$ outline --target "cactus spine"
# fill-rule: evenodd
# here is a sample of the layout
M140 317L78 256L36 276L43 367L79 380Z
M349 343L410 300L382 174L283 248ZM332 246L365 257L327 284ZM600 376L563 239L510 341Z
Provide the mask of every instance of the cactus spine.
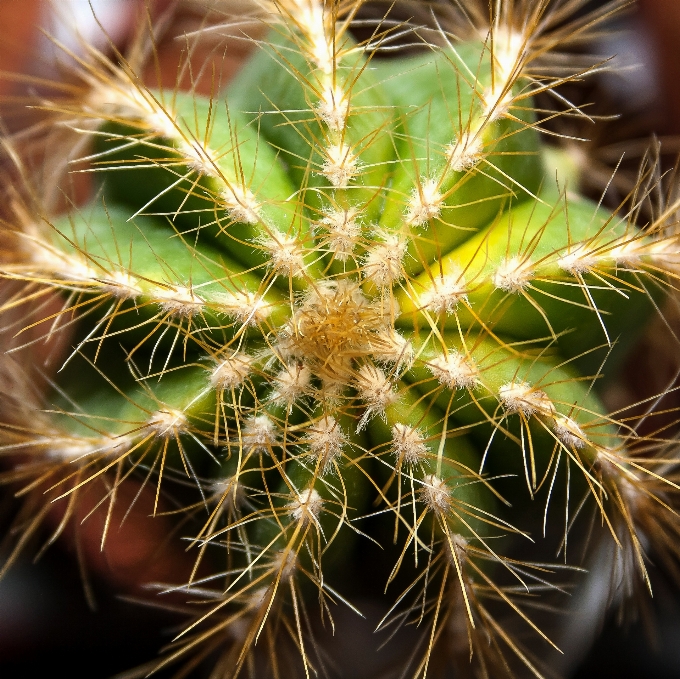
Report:
M343 568L362 562L363 525L378 526L374 540L394 539L398 557L386 584L396 602L380 627L416 622L425 631L410 674L430 677L433 663L459 663L483 677L515 672L540 677L544 670L505 620L513 617L547 646L557 646L529 613L530 601L560 587L556 573L572 562L566 546L574 522L591 508L620 552L627 584L648 583L647 548L675 560L679 524L673 506L676 486L663 434L640 442L631 423L608 414L597 394L597 378L613 371L644 321L675 282L678 254L673 204L642 226L625 212L612 214L557 182L543 161L540 131L552 114L535 108L534 97L584 73L541 65L564 44L582 39L608 12L563 25L579 2L501 2L425 31L417 54L382 59L397 35L409 29L384 18L362 42L350 32L362 2L281 1L260 7L269 32L235 82L211 97L147 86L129 62L112 63L94 52L78 63L82 88L73 99L49 104L55 116L91 144L78 160L100 180L94 199L63 214L51 214L36 201L16 201L12 219L2 225L13 254L2 266L3 277L26 283L4 308L41 307L45 339L70 329L74 344L48 396L7 398L2 450L23 459L11 479L21 479L30 522L9 563L44 519L50 500L68 504L60 534L83 494L105 481L100 502L112 509L119 486L132 474L155 483L156 500L187 479L192 488L194 570L181 585L206 603L162 658L160 666L219 650L215 676L234 676L251 663L258 642L275 647L279 636L292 637L306 675L318 671L308 609L342 601ZM546 565L540 542L560 543L561 566ZM53 290L61 293L60 308L46 311Z

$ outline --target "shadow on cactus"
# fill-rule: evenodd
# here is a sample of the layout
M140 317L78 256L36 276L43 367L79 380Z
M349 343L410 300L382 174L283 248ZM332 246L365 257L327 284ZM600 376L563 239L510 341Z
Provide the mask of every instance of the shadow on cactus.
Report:
M4 478L22 484L21 536L6 565L12 563L57 501L69 507L48 542L58 537L88 491L111 513L120 485L132 476L186 508L178 513L195 565L185 582L160 585L189 596L198 612L148 671L177 662L187 672L208 656L216 658L212 677L281 675L284 652L294 651L301 674L333 673L312 631L331 626L336 604L351 606L343 574L367 572L367 543L380 543L394 559L386 578L387 613L377 627L388 635L413 626L417 640L398 676L440 676L450 667L479 676L547 676L537 657L559 647L548 631L580 579L598 540L613 543L611 599L648 584L648 551L676 569L679 529L674 444L663 428L641 438L631 417L609 415L598 395L602 380L611 380L647 319L675 287L678 256L674 202L668 200L648 224L635 224L639 208L656 192L654 167L641 172L637 189L614 214L578 195L548 161L540 132L554 115L586 116L563 100L561 113L534 108L534 97L598 68L568 64L559 51L583 39L620 5L565 23L583 2L500 2L464 13L455 5L431 6L430 26L394 20L360 21L362 40L351 32L362 4L285 0L256 14L269 30L236 80L210 96L146 86L132 61L111 62L92 49L78 64L78 95L47 105L60 124L78 133L69 170L95 175L95 197L59 216L33 200L15 201L14 217L2 226L12 254L1 267L4 278L25 282L4 310L37 308L41 342L70 331L72 348L46 395L26 396L27 375L5 399L2 452L18 466ZM8 326L22 338L24 320Z

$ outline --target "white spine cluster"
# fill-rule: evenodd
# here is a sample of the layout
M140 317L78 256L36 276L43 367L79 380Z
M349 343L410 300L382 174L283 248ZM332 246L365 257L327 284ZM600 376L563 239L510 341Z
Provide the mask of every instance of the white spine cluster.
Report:
M433 279L430 286L426 292L421 295L420 302L424 309L436 314L450 314L454 312L460 303L467 301L467 294L466 285L462 271L456 270L444 275Z
M583 245L581 245L571 249L557 260L557 264L561 269L574 276L586 273L594 268L597 264L598 258L593 254L593 250Z
M499 265L492 277L492 281L495 287L510 293L517 293L523 290L529 283L533 277L534 273L531 263L526 259L519 257L512 257Z
M303 363L295 361L289 364L285 364L283 369L275 376L276 388L272 397L274 401L281 401L290 406L298 399L308 392L311 384L312 376L311 370Z
M624 238L621 242L609 250L608 255L617 266L623 266L631 268L635 268L640 266L644 255L648 249L643 241L639 237L635 239Z
M85 110L95 118L101 116L102 112L128 120L140 122L151 132L156 136L168 139L176 139L179 134L175 113L166 105L161 104L149 91L131 81L119 70L117 80L107 79L105 83L97 83L93 88L84 104Z
M408 465L414 465L427 459L429 450L420 431L408 425L397 423L392 428L392 449L398 461L404 460Z
M244 352L237 352L222 360L214 369L210 377L211 384L218 391L230 390L243 384L252 369L253 358Z
M587 436L579 425L570 417L562 415L556 415L554 421L552 429L554 434L563 444L569 448L573 448L577 449L585 447L588 441Z
M345 261L351 257L361 235L361 228L358 218L358 208L349 208L345 210L329 211L319 223L327 232L324 242L333 254L336 260Z
M471 358L453 350L449 350L448 353L440 355L429 361L428 366L430 370L440 383L452 390L465 388L470 389L474 388L477 384L478 378L478 371Z
M241 187L237 185L231 185L220 193L220 199L230 219L236 222L251 224L255 224L259 222L260 218L261 205L249 189Z
M405 220L408 225L415 226L422 226L431 220L439 217L444 199L439 189L439 182L435 179L428 179L419 186L414 189L407 206Z
M245 505L248 498L247 491L239 481L235 475L230 477L219 479L212 482L210 486L210 490L215 500L223 503L233 509L239 508Z
M314 0L281 0L278 4L288 13L305 40L301 47L308 59L325 75L331 75L335 64L334 51L334 43L332 33L334 26L326 19L325 10L325 3Z
M81 256L64 253L57 250L49 244L38 237L27 239L24 244L30 263L27 267L29 271L38 277L49 279L56 278L67 284L83 284L89 289L97 288L117 299L135 299L143 294L137 279L126 271L118 269L111 271L97 270Z
M158 438L176 438L188 429L188 420L184 412L174 409L163 409L155 412L150 416L146 423L146 427L152 431Z
M444 511L448 508L450 500L449 491L445 482L440 478L433 474L424 475L421 491L421 498L432 511Z
M361 399L367 404L367 410L360 423L360 428L363 427L373 414L382 414L388 406L396 402L397 396L392 383L381 369L370 363L366 363L359 369L356 381L356 386Z
M181 286L180 285L166 288L157 287L152 296L153 301L160 306L165 313L170 315L179 317L190 318L200 313L204 307L204 300L198 295L194 291L191 287Z
M412 343L391 327L387 327L385 331L379 334L372 355L375 360L382 362L395 364L399 366L410 363L414 355L414 349Z
M215 178L219 178L220 174L217 163L217 153L210 148L201 144L194 140L188 141L183 139L177 143L176 149L188 166L200 175Z
M556 413L555 407L548 395L543 391L534 388L526 382L512 382L504 384L500 387L498 397L505 410L510 414L519 412L528 417L538 414L550 417L554 417Z
M49 459L67 462L71 463L94 455L106 458L116 458L132 446L133 442L133 437L127 435L119 436L104 436L95 439L74 437L56 436L33 442L33 448L45 448L45 454Z
M135 277L124 271L116 270L104 277L100 276L97 280L102 284L103 290L115 298L122 300L134 300L143 294L139 286L139 282Z
M370 249L364 261L363 269L365 278L381 288L390 287L404 276L403 261L406 251L406 242L397 234L382 234L383 240Z
M325 473L332 469L333 462L342 455L343 449L347 442L347 438L340 425L335 418L329 415L325 415L307 429L307 434L304 441L309 447L310 452L312 456L320 460L321 464L322 473Z
M491 122L505 116L513 99L512 90L513 85L522 71L528 52L528 39L524 35L509 27L496 25L493 30L492 55L494 76L491 86L485 90L482 96L485 108L483 117Z
M211 295L211 302L215 311L236 318L242 325L256 325L264 321L271 313L272 307L262 296L246 291L228 291L230 292L218 293Z
M248 418L245 422L241 434L242 440L245 447L253 452L270 452L274 446L278 444L277 428L274 422L266 415L259 415Z
M303 256L304 250L303 246L299 239L293 236L279 232L275 232L263 241L262 245L270 254L270 263L274 272L280 275L291 276L299 276L303 275L305 269L305 265Z
M317 490L312 486L298 493L289 506L290 513L296 521L305 523L310 521L317 522L320 513L323 507L323 500Z
M358 159L351 149L346 143L340 141L331 144L324 149L324 155L325 157L321 172L335 188L346 188L359 171Z
M447 158L447 165L450 170L457 172L464 172L474 167L480 160L482 156L483 146L479 130L467 130L459 139L448 146L446 150Z
M316 108L316 112L319 116L327 125L329 129L336 133L341 133L345 128L349 110L349 102L344 92L337 85L334 87L327 86L322 90L320 98Z

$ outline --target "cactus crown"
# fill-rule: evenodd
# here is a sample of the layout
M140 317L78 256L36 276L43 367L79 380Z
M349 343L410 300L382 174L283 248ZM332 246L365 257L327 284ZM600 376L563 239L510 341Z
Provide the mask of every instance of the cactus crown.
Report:
M431 27L393 21L357 22L361 1L281 0L258 8L266 34L236 80L209 97L145 84L138 65L121 57L114 63L93 50L79 60L77 94L47 104L53 116L79 136L67 155L99 182L93 199L57 216L38 201L14 201L13 217L2 225L12 248L1 275L25 283L4 308L37 308L38 343L69 332L72 347L47 397L21 390L6 398L3 451L23 457L11 480L22 480L29 526L9 562L45 518L44 502L69 504L54 540L89 491L111 511L120 488L132 474L155 481L156 502L179 486L178 503L191 494L193 570L182 585L206 604L160 664L189 659L199 649L220 650L219 677L240 673L264 634L274 646L292 638L306 673L319 670L307 609L342 601L342 571L365 567L365 536L398 546L387 590L403 588L380 628L416 622L424 632L409 672L427 676L432 657L470 665L483 677L516 671L542 677L540 665L506 623L513 616L542 643L557 647L527 611L533 598L559 595L573 527L590 506L606 528L600 538L617 544L627 583L648 582L646 544L671 561L677 557L675 494L663 432L639 442L634 424L608 414L597 395L597 378L612 373L644 320L675 282L678 248L672 204L642 226L633 219L646 195L630 197L634 209L611 214L556 180L538 135L557 113L538 108L535 98L594 69L564 60L559 50L585 39L620 3L574 21L567 18L584 3L513 0L463 8L456 3L433 5ZM557 550L563 566L545 564L545 549ZM565 114L586 115L563 101Z

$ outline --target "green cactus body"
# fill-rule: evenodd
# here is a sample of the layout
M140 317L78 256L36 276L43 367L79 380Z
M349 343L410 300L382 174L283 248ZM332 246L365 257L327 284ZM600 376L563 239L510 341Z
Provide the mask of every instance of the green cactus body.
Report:
M264 629L285 615L308 672L314 667L303 625L305 600L326 603L342 590L342 565L362 560L362 517L377 510L402 551L389 583L415 559L413 589L423 601L414 615L429 631L413 675L426 676L431 654L467 656L485 677L518 663L538 677L538 667L484 601L494 600L552 645L524 611L515 590L546 587L549 568L531 564L533 544L521 520L532 505L547 515L550 497L565 490L562 468L570 465L573 487L583 489L622 548L628 543L642 578L647 578L639 536L640 512L674 515L662 495L677 487L627 453L629 434L604 408L592 384L619 361L672 279L677 246L662 220L643 229L564 189L542 164L539 117L530 93L545 88L528 67L540 48L540 8L527 11L526 32L498 16L485 38L459 42L443 31L445 47L430 46L415 56L381 59L379 36L360 44L349 34L353 11L315 0L286 0L270 15L271 33L232 85L213 97L146 89L127 69L110 68L66 117L77 128L87 121L94 140L91 161L100 183L96 199L64 216L38 214L10 226L19 256L3 268L4 276L63 291L63 310L54 318L77 322L77 342L50 404L19 436L8 424L8 449L30 446L37 465L53 464L55 479L67 473L62 495L71 499L95 477L116 473L117 484L134 468L171 487L167 470L193 480L206 513L193 537L198 563L211 564L211 545L222 545L223 591L166 654L165 664L184 658L205 644L223 644L234 674L241 670ZM515 490L509 499L496 488L500 477ZM448 645L443 641L454 627L466 637Z

